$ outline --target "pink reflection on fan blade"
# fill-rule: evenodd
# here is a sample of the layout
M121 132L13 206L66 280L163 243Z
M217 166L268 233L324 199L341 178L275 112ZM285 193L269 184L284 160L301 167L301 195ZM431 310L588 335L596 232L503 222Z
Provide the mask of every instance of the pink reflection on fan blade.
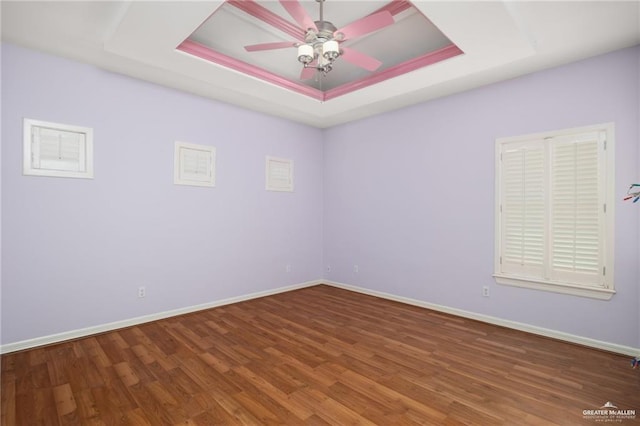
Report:
M280 2L287 11L302 28L306 32L310 28L311 28L317 31L317 28L314 21L307 13L303 6L296 0L280 0Z
M292 47L294 47L296 43L294 42L273 42L269 43L265 43L253 45L249 45L244 47L246 51L250 52L255 51L259 51L277 49Z
M383 63L374 58L355 50L341 46L342 54L339 56L346 61L365 69L369 71L374 71L378 69Z
M343 40L352 38L364 35L391 25L395 22L392 15L387 11L383 11L376 13L355 21L336 31L335 34L339 33L343 34Z
M317 71L315 67L317 63L317 61L313 61L310 65L310 67L303 68L300 74L300 79L303 80L309 80L314 78L316 71Z

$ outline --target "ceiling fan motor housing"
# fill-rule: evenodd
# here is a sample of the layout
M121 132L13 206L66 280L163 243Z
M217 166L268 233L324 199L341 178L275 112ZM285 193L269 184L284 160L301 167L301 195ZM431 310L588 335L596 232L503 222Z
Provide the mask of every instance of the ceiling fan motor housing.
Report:
M305 42L310 44L319 43L335 39L334 34L338 29L330 22L326 21L315 21L317 32L312 29L308 30L305 36Z

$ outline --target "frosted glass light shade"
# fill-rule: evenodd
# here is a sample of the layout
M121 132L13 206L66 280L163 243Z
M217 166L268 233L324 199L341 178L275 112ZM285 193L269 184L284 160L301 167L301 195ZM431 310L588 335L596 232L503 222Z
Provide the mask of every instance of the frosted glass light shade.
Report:
M306 64L310 63L313 59L314 55L314 51L313 46L307 44L303 44L298 47L298 60L303 63Z
M334 59L338 57L339 55L339 46L338 42L334 40L330 40L323 43L323 56L328 59Z

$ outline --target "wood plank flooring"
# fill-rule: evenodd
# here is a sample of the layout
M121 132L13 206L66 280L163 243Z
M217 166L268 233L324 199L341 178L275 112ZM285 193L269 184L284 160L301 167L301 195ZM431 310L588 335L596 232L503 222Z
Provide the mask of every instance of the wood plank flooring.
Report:
M9 425L278 425L356 425L487 425L594 424L593 420L583 418L583 410L599 408L609 400L620 409L635 409L640 420L640 371L631 369L629 358L322 285L163 320L64 343L1 356L1 425Z

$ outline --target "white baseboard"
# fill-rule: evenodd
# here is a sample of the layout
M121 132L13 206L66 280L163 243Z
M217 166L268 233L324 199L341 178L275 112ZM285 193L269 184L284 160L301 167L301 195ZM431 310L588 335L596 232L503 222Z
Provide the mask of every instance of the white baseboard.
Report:
M636 356L640 355L640 348L636 348L598 340L526 324L454 308L430 303L415 299L408 298L337 282L325 280L324 284L347 290L421 307L462 317L531 333L564 341L611 352L625 355Z
M75 330L6 344L0 346L0 354L8 353L61 342L97 334L180 315L263 297L322 284L328 285L343 289L399 302L501 326L607 351L632 356L640 356L640 348L636 348L602 341L544 328L440 305L434 304L419 300L395 295L328 280L315 280L302 283L225 299L177 309Z
M229 298L211 302L177 309L133 318L109 323L61 333L5 344L0 346L0 354L8 353L61 342L115 330L140 324L198 311L272 295L317 285L325 282L322 280L316 280L270 290Z

